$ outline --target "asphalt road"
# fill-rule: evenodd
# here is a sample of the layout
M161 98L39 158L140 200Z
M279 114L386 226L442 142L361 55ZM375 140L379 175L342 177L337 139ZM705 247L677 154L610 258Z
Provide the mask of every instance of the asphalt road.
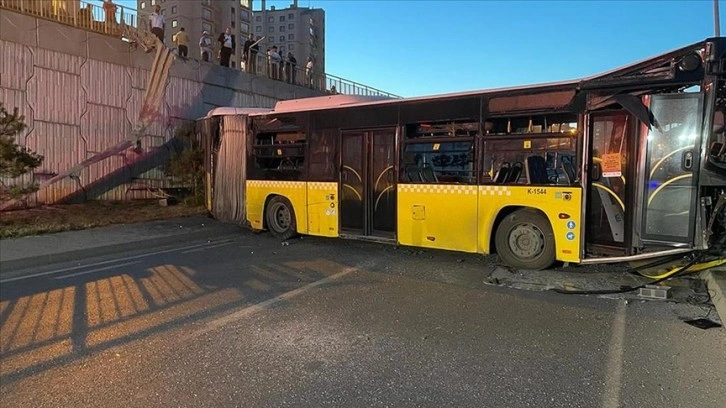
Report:
M354 241L308 238L282 243L266 235L243 232L211 241L190 241L155 247L149 245L122 253L35 266L27 270L35 276L0 283L0 404L4 407L69 407L73 406L136 407L404 406L543 407L726 407L726 332L722 329L700 330L681 320L707 315L708 309L683 303L645 302L520 290L488 285L486 277L493 269L494 258L435 251L422 251Z

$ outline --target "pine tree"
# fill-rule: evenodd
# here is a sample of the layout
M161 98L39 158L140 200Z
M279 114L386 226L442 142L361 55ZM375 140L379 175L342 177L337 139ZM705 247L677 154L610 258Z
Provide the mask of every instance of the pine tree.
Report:
M175 150L173 150L165 169L167 175L171 176L175 181L184 186L191 189L192 195L185 200L186 204L197 205L204 203L204 155L202 147L195 135L194 123L188 123L176 129L174 144Z
M19 134L25 129L24 116L18 114L18 109L14 108L12 113L8 112L0 102L0 202L21 197L37 191L38 185L34 183L24 184L9 184L12 180L25 174L40 166L43 160L43 156L37 154L31 150L17 144L15 138Z

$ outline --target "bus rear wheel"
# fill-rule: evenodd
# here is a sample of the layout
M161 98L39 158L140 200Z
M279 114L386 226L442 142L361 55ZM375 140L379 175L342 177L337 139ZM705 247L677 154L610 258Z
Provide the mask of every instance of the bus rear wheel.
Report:
M501 222L496 230L495 243L497 254L509 265L516 268L535 270L542 270L552 265L555 260L555 243L552 228L546 216L539 212L525 209L516 211L506 216Z
M280 196L275 196L268 203L265 216L267 226L272 235L283 240L289 239L297 235L296 226L296 220L293 208L288 199Z

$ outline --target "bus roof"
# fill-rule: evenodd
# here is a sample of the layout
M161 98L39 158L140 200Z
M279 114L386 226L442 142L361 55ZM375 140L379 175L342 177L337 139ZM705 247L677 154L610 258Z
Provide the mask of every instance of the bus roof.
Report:
M272 112L272 108L246 108L224 107L218 107L213 109L208 112L204 119L210 118L216 116L239 115L249 115L265 113Z
M396 99L385 97L371 97L340 94L280 101L275 105L274 109L247 113L251 116L262 116L271 114L310 111L325 109L329 109L403 103L447 99L452 99L470 96L479 96L516 91L532 91L536 93L561 90L566 91L575 91L584 83L604 80L622 75L629 75L635 72L649 70L668 62L674 57L704 47L706 42L712 40L712 38L629 64L601 73L583 78L563 81L470 91Z
M378 101L390 101L395 99L383 96L366 96L356 95L336 94L317 97L303 98L299 99L283 100L277 102L274 108L274 112L289 112L324 108L342 106L365 104Z
M442 94L396 99L387 97L372 99L360 100L356 100L357 96L340 94L306 98L293 100L285 100L277 102L275 107L272 111L249 114L251 116L262 116L270 114L310 111L333 108L341 108L403 103L421 101L445 99L521 90L536 90L575 89L581 81L578 80L565 81L531 85L525 85L510 87Z

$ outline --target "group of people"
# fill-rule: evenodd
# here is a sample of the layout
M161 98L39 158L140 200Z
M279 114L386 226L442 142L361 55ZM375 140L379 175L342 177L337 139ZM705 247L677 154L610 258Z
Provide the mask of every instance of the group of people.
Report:
M229 66L231 56L235 48L235 38L228 27L224 33L220 34L217 40L220 44L220 52L219 54L220 64L224 66ZM165 40L165 18L161 10L160 5L156 5L154 10L149 17L149 26L151 33L155 35L163 44ZM184 57L188 57L188 48L190 41L190 37L186 32L184 27L181 27L178 32L172 36L172 41L177 47L179 56ZM212 58L213 40L208 31L204 30L198 44L200 48L200 56L203 61L210 61Z
M278 52L277 46L268 47L264 55L260 56L259 44L260 38L255 39L251 32L244 44L242 60L246 72L257 74L261 68L271 79L282 80L294 84L300 83L297 67L297 61L292 52L288 52L286 56ZM235 34L230 33L232 29L228 28L217 37L219 48L218 58L221 66L230 67L231 57L235 53L236 46ZM156 5L154 12L150 15L149 22L150 31L163 43L165 34L165 20L160 6ZM208 62L212 60L214 41L209 32L204 30L199 40L200 56L203 61ZM183 26L172 37L172 41L177 47L179 56L187 58L190 39ZM305 65L305 85L312 86L313 82L313 60L309 56Z
M260 38L255 39L251 32L243 47L243 59L246 72L253 73L257 73L259 68L260 62L264 65L264 71L270 79L283 80L294 84L299 82L296 75L297 69L297 61L292 52L286 54L279 52L277 46L268 47L264 55L260 56L259 46ZM313 62L309 57L305 68L310 76L312 74Z

